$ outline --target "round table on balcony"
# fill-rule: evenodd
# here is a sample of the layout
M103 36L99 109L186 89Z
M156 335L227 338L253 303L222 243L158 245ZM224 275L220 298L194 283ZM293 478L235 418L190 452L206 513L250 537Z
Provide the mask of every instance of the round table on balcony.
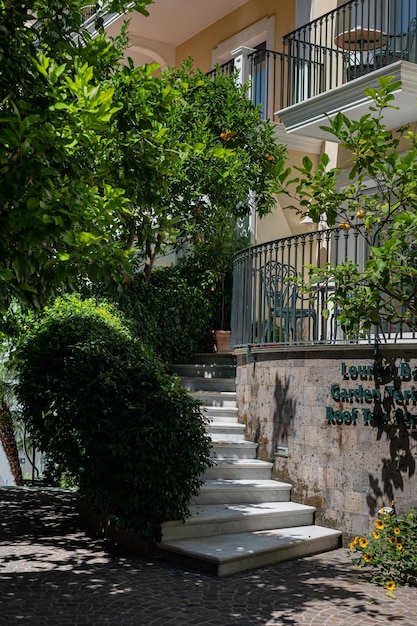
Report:
M364 28L359 25L348 31L338 34L334 40L337 47L347 50L349 55L348 80L352 80L357 77L368 73L373 70L374 60L370 61L370 54L377 49L381 49L388 40L387 34L382 31L376 29Z
M387 34L382 31L374 29L364 28L357 26L356 27L348 31L338 34L335 39L335 43L338 47L355 52L360 52L382 47L386 42L388 38Z

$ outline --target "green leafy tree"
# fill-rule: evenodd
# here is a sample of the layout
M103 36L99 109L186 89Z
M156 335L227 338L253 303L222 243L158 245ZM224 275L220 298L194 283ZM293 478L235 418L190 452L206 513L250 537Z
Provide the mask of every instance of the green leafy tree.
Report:
M108 78L113 60L120 58L121 52L115 42L107 42L102 32L102 19L98 18L95 25L99 33L93 41L83 26L83 3L79 0L69 0L65 2L35 0L19 3L3 0L0 4L0 53L1 69L0 92L0 224L2 235L0 246L0 308L4 310L14 297L24 305L41 306L62 288L73 288L78 275L105 279L128 271L128 255L116 232L127 204L122 191L108 182L103 160L98 159L109 142L108 130L111 119L120 106L114 99L114 89ZM106 3L106 10L124 11L130 3L119 0ZM148 0L140 0L136 7L143 12Z
M253 209L263 216L274 206L273 179L283 159L284 148L276 144L272 124L260 121L260 109L253 106L246 96L246 87L239 84L236 77L218 75L213 78L193 69L190 60L177 69L171 69L160 76L155 76L156 65L143 68L126 67L114 76L116 97L125 104L114 118L119 139L111 156L117 184L126 189L131 200L130 213L127 219L129 226L128 246L136 246L138 257L145 262L145 280L149 279L155 258L168 247L172 250L187 246L191 249L204 237L215 231L222 215L230 221L231 217L247 216ZM143 119L149 120L147 125L143 125Z
M417 134L407 125L394 131L388 130L384 121L384 112L394 106L394 93L401 85L390 77L379 79L379 88L365 90L371 102L371 112L354 122L340 112L324 129L351 154L350 167L346 169L329 168L329 158L325 153L316 172L308 156L304 158L302 167L298 168L300 175L295 179L297 196L303 210L318 224L323 213L329 226L339 225L342 230L356 232L369 256L362 268L348 259L337 265L329 263L323 268L310 268L310 286L328 282L335 286L332 296L334 306L339 312L339 320L345 331L355 334L367 331L384 320L396 324L403 322L417 330ZM280 184L280 190L288 193L288 171L286 181ZM348 183L340 184L347 177Z
M17 394L22 405L25 422L34 441L60 473L70 474L83 496L87 497L97 511L103 512L119 527L133 529L148 541L160 539L160 526L164 521L187 517L190 499L198 493L201 482L199 477L208 465L211 445L198 403L189 396L176 377L169 376L156 354L139 341L135 341L125 323L110 305L90 299L84 301L74 295L59 298L39 316L29 315L26 331L15 356L19 378Z
M22 305L39 307L64 290L75 290L80 276L109 285L130 277L132 259L145 263L145 279L149 279L155 257L169 245L180 246L191 241L202 221L208 222L219 211L242 214L249 213L249 192L253 191L254 205L262 215L272 207L272 173L280 161L281 149L275 143L271 125L261 122L259 112L246 98L245 91L233 78L218 76L214 80L187 65L159 76L155 65L136 68L125 62L126 27L115 40L106 38L100 13L95 22L96 34L93 39L85 25L82 1L70 0L63 5L56 0L31 0L21 5L4 1L0 3L2 26L0 33L0 58L2 65L0 125L0 223L3 237L0 246L0 306L4 311L15 297ZM105 11L124 11L130 3L120 0L106 3ZM140 0L135 7L143 12L148 0Z

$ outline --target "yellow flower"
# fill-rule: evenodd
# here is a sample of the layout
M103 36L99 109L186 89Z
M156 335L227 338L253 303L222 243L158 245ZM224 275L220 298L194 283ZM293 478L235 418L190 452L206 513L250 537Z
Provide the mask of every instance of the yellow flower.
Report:
M356 546L356 543L353 541L352 541L349 546L350 551L351 550L354 550Z
M359 544L361 548L365 548L367 547L369 542L368 541L366 538L361 538L360 537Z
M395 535L399 535L401 532L400 528L397 527L393 529L393 531Z
M395 499L393 499L391 503L393 507L394 505L395 507Z
M382 520L378 519L375 522L375 527L380 530L383 530L385 527L384 522Z
M385 514L385 510L383 507L380 511L381 514Z
M394 544L398 543L397 542L397 541L396 537L392 536L388 539L389 543Z
M388 581L385 586L389 591L393 591L394 590L396 586L394 582L392 581Z
M370 553L366 553L364 556L364 561L368 563L372 561L372 555Z
M377 531L373 531L372 536L373 534L374 539L376 539L376 540L380 538L380 533Z
M401 543L399 543L397 544L397 548L400 552L403 548L403 547Z

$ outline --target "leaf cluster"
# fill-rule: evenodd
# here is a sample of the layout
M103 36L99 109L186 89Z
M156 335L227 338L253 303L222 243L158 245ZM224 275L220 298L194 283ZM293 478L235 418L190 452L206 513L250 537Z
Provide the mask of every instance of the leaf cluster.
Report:
M27 327L14 359L19 372L18 397L22 405L25 421L36 443L60 473L71 474L82 495L88 497L97 511L102 511L120 527L133 529L147 540L157 540L160 536L160 526L165 520L186 518L190 500L198 491L201 483L199 477L209 464L210 442L198 404L181 387L177 378L168 375L162 363L151 349L133 338L127 326L110 305L90 299L83 301L75 295L59 299L40 316L31 316L27 321Z
M366 568L371 570L372 581L387 588L392 591L396 586L408 582L409 578L417 576L417 513L414 509L407 513L397 516L390 507L381 511L375 523L375 529L370 537L355 537L350 546L350 554L352 562L360 568Z
M290 194L289 183L296 185L296 195L300 202L302 212L306 213L317 223L324 218L329 226L338 226L341 234L345 233L346 239L352 234L355 241L360 241L365 258L363 266L356 265L347 257L323 268L310 268L311 285L319 283L330 283L335 289L332 299L343 326L355 333L361 328L363 332L383 320L396 324L403 322L416 329L417 299L417 274L415 242L417 238L417 135L406 125L394 131L389 130L383 120L386 109L394 107L394 94L400 85L390 77L379 79L379 88L365 91L370 100L370 112L355 122L340 112L324 129L350 153L350 168L331 168L329 158L325 153L315 171L310 159L305 156L297 178L286 182L280 189Z

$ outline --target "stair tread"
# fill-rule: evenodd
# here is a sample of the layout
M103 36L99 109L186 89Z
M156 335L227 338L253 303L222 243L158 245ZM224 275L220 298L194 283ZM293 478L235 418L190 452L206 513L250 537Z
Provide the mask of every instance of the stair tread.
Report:
M292 545L317 540L323 538L333 538L338 539L342 532L316 525L304 526L238 533L223 535L213 535L199 538L179 539L160 543L161 548L168 548L211 561L220 562L241 559L258 554L287 548Z
M314 513L315 507L301 504L289 501L285 502L274 502L249 503L192 505L189 507L191 515L184 522L181 520L164 522L163 528L172 526L181 525L189 526L197 524L204 524L208 522L254 517L260 517L273 514L277 515L281 514L285 515L289 513L293 514L309 512Z
M210 437L214 446L221 444L230 445L230 446L235 445L241 447L253 448L257 448L257 444L253 442L245 440L243 436L240 438L235 434L229 434L229 435L221 433L211 433Z
M232 487L237 490L247 490L248 488L265 489L280 489L284 490L291 489L291 484L273 480L251 479L209 479L204 482L200 490L208 490L212 489L223 490L228 490Z
M247 467L257 468L260 467L268 467L272 468L273 465L272 462L263 461L259 459L239 459L229 458L223 457L225 458L215 459L215 466L219 467L221 466L226 467L224 466Z

